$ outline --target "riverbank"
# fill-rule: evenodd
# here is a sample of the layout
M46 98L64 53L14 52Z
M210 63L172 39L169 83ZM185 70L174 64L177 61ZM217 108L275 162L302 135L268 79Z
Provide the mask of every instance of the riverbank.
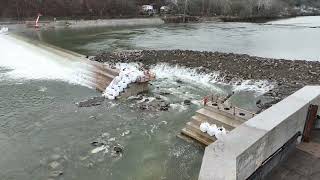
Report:
M144 50L140 51L131 51L113 52L111 53L107 52L99 54L92 59L95 61L111 63L111 64L118 63L140 62L147 66L152 66L161 63L167 63L171 65L177 65L189 68L196 68L199 73L205 73L209 74L215 72L219 72L219 81L232 84L236 84L244 80L266 80L271 83L275 84L275 88L266 94L265 95L273 98L275 103L288 96L305 85L318 84L320 83L318 78L320 73L320 62L313 61L276 59L251 56L244 54L223 53L217 52L184 51L184 50Z
M40 27L45 28L82 28L101 27L120 27L141 26L149 26L154 25L152 26L160 25L166 23L160 18L133 18L131 19L107 19L87 20L65 20L45 21L39 21L39 23ZM25 23L26 25L31 27L34 25L34 21L26 21Z
M138 26L142 26L159 25L167 23L173 24L186 23L191 23L214 22L243 22L260 23L264 23L276 20L293 18L297 17L312 16L320 16L320 11L319 13L307 14L294 15L278 16L267 16L269 17L261 16L242 17L234 16L194 16L186 15L188 16L178 15L168 15L156 17L117 18L103 19L90 19L92 20L84 19L74 19L58 18L58 20L53 18L40 18L39 23L41 27L48 28L79 28L102 27L115 27ZM26 20L18 20L7 18L2 18L0 21L0 25L24 24L32 26L34 25L34 19L27 18Z

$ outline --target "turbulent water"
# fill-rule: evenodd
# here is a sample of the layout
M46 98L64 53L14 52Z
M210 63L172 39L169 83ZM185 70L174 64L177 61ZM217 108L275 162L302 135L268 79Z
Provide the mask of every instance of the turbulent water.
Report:
M141 110L138 107L141 102L133 99L122 101L107 101L98 107L78 108L75 103L93 96L100 96L97 92L86 87L79 77L84 69L78 61L67 61L59 55L35 47L20 41L16 41L9 37L0 35L0 49L2 56L0 60L0 179L29 179L36 180L52 178L57 179L110 179L114 180L129 179L196 179L200 168L203 149L193 144L184 141L176 137L189 119L197 109L201 108L201 101L204 95L212 94L227 94L235 90L236 94L231 99L232 103L248 109L254 109L258 95L271 88L271 85L263 81L257 82L245 81L238 85L221 84L217 81L218 71L211 74L199 74L193 69L169 66L165 64L158 64L151 68L158 78L150 86L150 92L144 96L151 101L162 91L168 94L160 96L171 104L168 112L153 112ZM93 54L100 50L128 49L139 48L174 48L189 47L212 50L218 47L224 48L228 44L220 43L208 44L208 38L213 31L222 32L233 34L235 41L245 37L239 33L254 27L261 30L269 27L282 29L284 25L258 25L238 23L217 24L181 25L172 25L156 28L152 27L121 29L52 30L25 32L29 37L35 35L41 40L72 50ZM109 147L99 152L91 143L96 141L103 141L108 143ZM121 157L112 155L112 147L118 144L125 148ZM187 99L193 100L190 106L182 103ZM290 54L295 57L301 56L295 51ZM244 42L232 42L242 47ZM254 44L248 44L245 49L249 50ZM256 31L246 34L252 38ZM183 39L182 37L189 38L194 44ZM303 27L293 27L298 31ZM229 50L234 50L229 43ZM194 38L201 40L194 42ZM63 174L55 178L58 173ZM206 36L200 37L203 32ZM216 38L221 35L215 34Z

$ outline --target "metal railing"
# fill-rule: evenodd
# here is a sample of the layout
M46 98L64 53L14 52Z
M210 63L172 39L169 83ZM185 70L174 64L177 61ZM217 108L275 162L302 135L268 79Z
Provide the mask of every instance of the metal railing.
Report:
M216 107L218 110L222 110L231 114L235 116L242 117L253 117L257 114L244 109L238 107L232 106L232 104L229 105L231 106L227 106L224 104L225 102L229 97L225 98L219 102L219 96L215 95L209 95L204 98L204 106L209 106ZM219 105L222 106L222 109L220 109ZM211 103L211 105L208 105L208 103ZM217 104L214 106L213 105L213 104ZM206 101L208 102L205 102ZM233 113L230 113L231 112Z

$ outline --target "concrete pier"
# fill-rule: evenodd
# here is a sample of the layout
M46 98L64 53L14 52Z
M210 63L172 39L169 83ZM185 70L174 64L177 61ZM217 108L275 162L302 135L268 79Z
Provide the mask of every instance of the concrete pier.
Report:
M306 86L277 104L245 122L229 133L223 140L219 140L206 147L199 176L199 180L241 180L246 179L258 169L262 164L264 162L298 132L303 132L308 111L309 105L320 105L320 86Z

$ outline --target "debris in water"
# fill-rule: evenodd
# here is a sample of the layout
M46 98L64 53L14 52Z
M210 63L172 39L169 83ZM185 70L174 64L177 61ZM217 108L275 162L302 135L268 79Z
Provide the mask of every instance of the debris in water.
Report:
M168 122L166 121L161 121L161 123L165 124L166 126Z
M123 153L123 147L119 144L117 144L117 145L113 147L113 151L117 154L119 154Z
M95 154L101 151L106 149L108 147L106 145L102 145L102 146L96 148L91 151L92 154Z
M125 131L120 135L123 136L130 134L130 130L127 130Z
M160 105L160 110L163 111L168 111L169 107L170 107L170 103L164 102L163 101Z
M59 167L60 165L60 163L56 161L54 161L50 163L49 166L51 169L55 169Z
M114 136L113 138L111 138L108 140L109 142L114 141L115 141L115 140Z
M178 83L181 84L183 83L183 81L179 79L175 81Z
M109 137L110 135L111 134L107 132L105 133L104 133L100 136L105 137Z
M80 107L88 107L101 105L101 104L105 99L106 98L102 97L98 96L100 97L94 97L87 100L76 103L77 106Z
M90 143L92 144L90 145L96 146L94 147L106 145L102 142L94 141Z
M57 177L63 175L63 171L52 171L49 175L49 177Z
M40 92L44 92L47 91L47 87L41 86L39 90Z
M2 27L0 30L0 34L7 34L8 32L8 27Z
M170 95L172 93L166 92L160 92L159 95L165 96L166 95Z
M191 105L191 100L184 100L184 104L187 105Z
M148 107L144 104L143 104L139 106L139 109L144 110L148 109L146 108Z
M54 154L50 156L50 159L53 160L57 160L61 158L62 157L58 154Z

